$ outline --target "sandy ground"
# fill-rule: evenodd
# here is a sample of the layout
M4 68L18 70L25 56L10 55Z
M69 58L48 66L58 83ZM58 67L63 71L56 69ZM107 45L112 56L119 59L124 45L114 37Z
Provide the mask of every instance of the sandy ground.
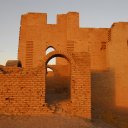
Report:
M113 127L105 123L98 120L96 121L91 122L87 120L81 118L75 117L64 116L55 114L54 115L50 115L34 116L9 116L1 115L0 118L0 128L116 128L114 127Z

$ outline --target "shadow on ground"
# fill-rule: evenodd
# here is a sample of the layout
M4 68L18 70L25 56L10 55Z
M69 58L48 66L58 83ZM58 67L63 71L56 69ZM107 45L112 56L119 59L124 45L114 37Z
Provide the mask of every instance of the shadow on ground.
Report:
M0 128L116 128L114 127L113 127L98 120L96 120L92 122L89 121L81 118L76 117L72 117L59 115L52 114L54 115L50 115L34 116L9 116L1 115L0 118Z

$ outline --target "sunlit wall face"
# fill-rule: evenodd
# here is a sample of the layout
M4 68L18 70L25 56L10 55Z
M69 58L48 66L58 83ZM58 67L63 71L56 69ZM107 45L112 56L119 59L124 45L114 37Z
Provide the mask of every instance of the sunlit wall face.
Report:
M110 70L111 68L114 74L113 81L113 90L114 90L112 94L113 98L115 102L116 103L114 103L117 108L128 108L128 58L128 47L127 43L128 37L128 23L120 22L122 23L117 23L112 27L111 32L111 41L109 43L108 47L108 51L109 51L107 55L108 57Z
M17 55L19 38L20 18L22 13L23 14L29 12L44 12L48 13L48 23L56 23L56 15L62 13L66 13L69 11L76 11L80 13L80 26L83 27L110 27L113 22L122 21L128 21L127 14L128 10L127 5L128 5L128 1L126 0L122 1L122 0L115 1L117 0L96 0L98 1L90 0L37 0L20 0L22 1L17 0L13 0L9 1L5 0L1 0L0 3L0 64L5 64L6 61L10 59L17 59Z

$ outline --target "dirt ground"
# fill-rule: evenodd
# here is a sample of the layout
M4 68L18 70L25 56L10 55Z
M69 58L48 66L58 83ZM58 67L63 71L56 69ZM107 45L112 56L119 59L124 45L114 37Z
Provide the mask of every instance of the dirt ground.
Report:
M98 120L92 122L81 118L75 117L64 116L55 114L51 115L47 115L37 116L9 116L1 115L0 118L0 128L116 128L114 127L113 127L105 123Z

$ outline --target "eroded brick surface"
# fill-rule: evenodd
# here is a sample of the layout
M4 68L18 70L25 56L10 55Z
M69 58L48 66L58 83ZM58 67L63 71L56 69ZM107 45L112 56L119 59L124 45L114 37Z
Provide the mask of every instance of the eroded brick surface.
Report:
M18 57L18 61L9 61L6 67L0 66L0 114L33 115L38 115L52 113L61 113L69 115L84 117L88 119L95 118L100 118L121 128L128 128L128 99L127 101L128 93L128 58L128 23L124 22L114 23L111 28L79 28L79 14L76 12L68 12L70 13L57 15L57 24L47 24L47 14L43 13L30 13L22 15L19 37ZM47 88L54 86L52 92L58 92L55 97L60 96L61 92L65 95L64 88L58 89L59 85L68 88L64 84L71 84L68 86L70 91L69 99L52 105L47 102L46 93ZM57 59L57 66L51 66L46 64L54 57L62 57ZM54 51L46 55L46 50L50 47L54 48ZM53 72L47 73L47 67L53 69ZM22 67L18 67L18 63L21 62Z

